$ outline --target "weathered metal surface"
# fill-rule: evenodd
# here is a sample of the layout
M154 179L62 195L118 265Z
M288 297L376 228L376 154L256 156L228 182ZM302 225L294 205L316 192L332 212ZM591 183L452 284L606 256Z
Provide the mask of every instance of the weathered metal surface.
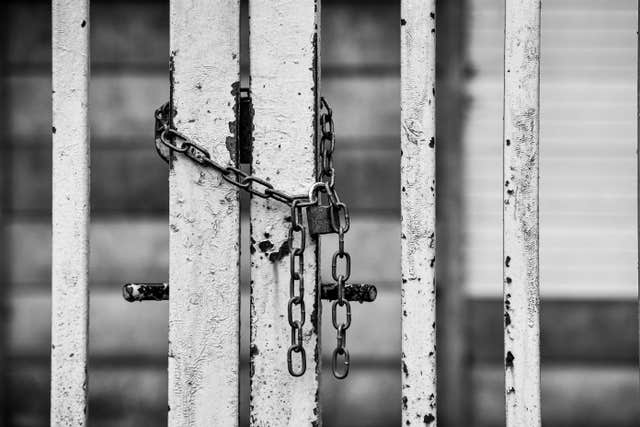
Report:
M54 0L52 4L52 120L52 308L51 371L51 425L62 426L86 426L88 381L87 375L88 323L88 270L89 187L90 183L89 158L88 92L89 80L89 0Z
M170 172L170 282L173 293L169 303L169 407L168 422L170 426L238 425L239 307L239 191L224 180L217 171L204 168L181 155L174 155ZM236 165L236 129L235 111L239 74L239 0L202 0L182 1L174 0L170 2L171 96L176 114L174 122L176 128L201 144L218 163Z
M540 0L514 0L506 2L504 86L505 90L504 106L503 237L504 337L506 416L507 426L539 426L541 422L540 412L539 301L539 243L538 192L539 170L538 158L539 146L539 80L540 40Z
M255 0L249 4L250 25L251 87L254 112L253 172L270 180L275 186L293 194L307 193L316 175L315 146L318 99L317 67L319 62L318 36L320 3L313 0L300 0L294 3L283 0ZM287 303L289 299L289 248L287 242L290 212L286 206L274 201L253 197L251 201L251 232L252 244L251 267L251 390L250 421L253 426L297 426L316 425L320 423L318 396L319 375L318 322L320 318L317 264L317 248L313 239L308 238L304 258L304 272L306 315L303 333L307 370L303 376L295 378L288 374L286 358L291 333L287 318Z
M402 222L401 231L402 267L402 424L436 425L436 324L435 261L436 251L435 228L435 14L435 1L403 0L401 6L401 142L402 149L401 168L401 200Z
M123 286L123 298L129 302L156 301L160 301L169 300L170 292L168 283L128 283ZM344 291L344 297L347 301L364 302L373 302L377 297L377 289L373 284L345 284ZM338 299L338 287L336 283L321 284L321 299L331 301Z

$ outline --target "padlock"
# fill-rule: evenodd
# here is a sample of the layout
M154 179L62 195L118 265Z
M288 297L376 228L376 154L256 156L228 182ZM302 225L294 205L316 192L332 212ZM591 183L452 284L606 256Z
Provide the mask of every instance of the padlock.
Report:
M323 205L317 204L308 207L307 210L308 227L309 233L313 236L321 234L329 234L337 232L332 225L331 216L331 209L333 209L333 205Z

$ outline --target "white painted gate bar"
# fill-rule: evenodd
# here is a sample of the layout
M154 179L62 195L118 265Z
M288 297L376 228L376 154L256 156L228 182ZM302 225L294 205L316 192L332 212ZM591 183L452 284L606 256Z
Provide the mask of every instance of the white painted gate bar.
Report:
M504 162L503 183L504 200L503 204L504 340L506 419L507 427L539 426L541 422L540 407L539 252L538 184L539 178L539 114L540 0L506 0L504 87L504 130L503 153Z
M86 426L88 381L87 375L88 323L88 274L89 250L88 239L90 206L89 201L90 185L88 103L89 71L89 0L53 0L52 5L52 227L52 314L51 379L51 425Z
M189 159L178 155L173 159L170 174L170 282L171 290L169 322L169 426L232 426L238 424L239 314L240 287L239 282L239 197L237 189L224 181L218 172L195 164ZM214 161L235 166L235 106L239 72L239 0L171 0L170 5L170 40L172 69L172 98L177 114L174 119L176 128L208 149Z
M435 37L436 13L435 0L403 0L401 4L401 218L402 300L402 424L436 425L436 299L435 276L436 239L435 144Z
M291 194L304 194L316 179L316 114L318 107L319 22L320 2L315 0L254 0L249 3L251 87L254 112L253 173L266 179L278 189ZM251 392L250 421L253 426L313 426L320 420L318 398L320 364L317 329L320 317L317 287L317 248L312 238L307 235L304 256L304 278L306 314L303 328L307 370L301 378L289 376L286 359L291 333L287 318L287 305L289 298L289 252L287 244L290 210L283 203L252 197L251 202L251 232L254 249L251 259Z

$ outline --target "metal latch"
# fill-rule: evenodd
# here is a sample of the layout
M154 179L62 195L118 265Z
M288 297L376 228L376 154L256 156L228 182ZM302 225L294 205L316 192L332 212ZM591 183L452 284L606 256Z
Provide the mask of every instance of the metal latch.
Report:
M169 287L168 283L128 283L123 286L123 298L129 302L156 301L169 300ZM358 302L373 302L377 297L377 290L375 286L370 284L365 284L356 283L352 284L345 284L344 289L344 297L347 301ZM338 300L338 293L337 284L333 283L321 284L321 299L331 301Z

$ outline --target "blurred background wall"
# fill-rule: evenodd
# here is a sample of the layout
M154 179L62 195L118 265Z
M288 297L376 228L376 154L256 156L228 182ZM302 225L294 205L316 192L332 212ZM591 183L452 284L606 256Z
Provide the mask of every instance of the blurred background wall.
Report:
M636 0L546 0L543 5L542 34L541 177L542 406L545 426L637 426L640 418L638 376L636 202ZM152 149L152 111L168 98L168 1L92 1L91 23L92 63L91 109L92 161L90 421L93 426L166 425L167 303L128 304L122 300L120 287L124 281L164 281L168 276L168 170ZM438 3L438 185L439 413L441 426L503 426L501 239L502 163L501 157L503 0L443 0ZM338 383L327 371L321 389L325 426L391 426L400 422L399 63L399 0L324 0L322 11L322 91L335 110L338 141L336 159L340 189L352 208L353 224L347 240L353 254L354 280L377 284L380 296L374 304L355 306L349 345L354 363L349 379ZM50 2L13 0L2 4L0 159L1 316L0 353L2 372L1 408L5 426L47 426L49 412L51 131ZM247 424L248 396L248 265L243 258L243 338L242 423ZM326 243L323 269L326 275L331 245ZM245 60L241 66L246 86L249 66ZM247 49L246 27L241 36ZM333 336L327 323L325 337Z

